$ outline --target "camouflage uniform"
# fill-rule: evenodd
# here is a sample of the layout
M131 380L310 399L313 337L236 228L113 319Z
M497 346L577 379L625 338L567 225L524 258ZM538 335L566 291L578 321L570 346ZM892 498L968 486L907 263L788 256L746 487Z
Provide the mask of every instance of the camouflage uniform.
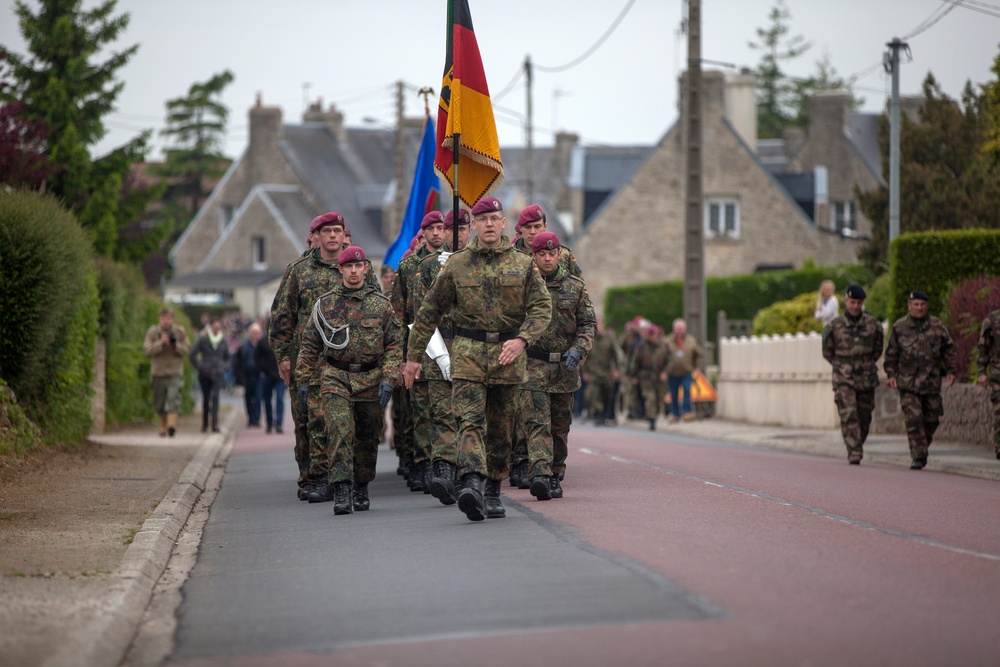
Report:
M525 379L526 356L522 354L512 363L500 366L499 359L503 341L519 336L531 346L549 323L551 308L544 281L530 257L516 251L504 235L498 248L484 247L475 236L467 247L449 258L423 300L410 335L409 361L424 363L424 352L433 332L446 313L451 313L456 329L456 336L452 343L451 371L453 382L452 407L459 425L458 446L459 477L472 472L491 480L501 480L507 475L507 461L511 439L512 409L515 390Z
M320 298L317 305L330 328L335 329L346 325L349 339L344 349L328 348L322 338L314 316L303 330L295 375L297 385L318 382L321 408L318 417L310 420L309 428L314 445L311 451L310 477L333 484L352 481L364 486L374 478L378 446L383 424L383 412L379 405L378 387L381 382L392 383L398 375L401 358L401 333L399 323L388 300L377 287L367 284L353 290L340 283ZM341 333L333 334L333 344L342 342ZM334 364L357 364L357 369L343 368Z
M297 389L295 374L301 334L311 318L314 305L321 295L329 291L342 282L342 277L335 260L324 260L318 247L306 252L303 257L288 264L272 304L269 331L269 342L279 364L285 361L290 362L292 371L289 386L290 395L295 398ZM298 400L291 400L291 411L295 428L295 440L294 453L299 469L299 488L317 481L309 479L310 457L310 443L309 426L311 422L321 424L320 398L317 379L310 383L309 397L306 409L302 409ZM370 271L366 276L366 284L377 284Z
M452 392L452 384L450 380L445 380L442 372L436 361L432 360L425 352L423 356L422 378L426 381L422 386L415 383L413 389L417 391L426 390L429 415L426 438L430 441L430 458L432 462L443 460L452 465L457 465L457 423L451 406ZM447 244L438 252L430 254L420 261L414 283L414 298L416 303L421 303L432 286L442 267L440 260L440 252L451 252ZM453 327L450 315L445 315L438 327L450 354L452 349Z
M883 353L885 335L881 323L869 313L863 311L856 319L846 312L838 316L822 329L822 352L825 359L832 364L832 379L835 399L840 417L843 437L850 461L860 461L863 456L863 447L868 434L875 402L875 389L879 384L877 362Z
M665 346L662 340L656 341L646 338L636 350L629 366L629 377L638 379L638 386L641 393L645 419L654 420L658 417L663 400L664 392L664 384L660 379L660 375L665 371L668 360Z
M937 317L929 316L918 319L908 315L894 322L885 354L884 368L888 378L896 378L912 459L926 463L928 451L943 411L941 392L942 375L954 374L957 363L956 349L947 330Z
M429 400L426 384L422 378L410 392L401 391L401 425L402 437L401 441L404 464L412 474L414 469L429 461L430 453L430 421ZM415 311L414 285L419 263L430 253L425 246L400 261L390 289L390 298L397 317L403 326L403 355L407 353L408 326L413 323ZM416 485L417 490L428 490L421 485Z
M983 322L978 343L978 353L977 364L980 375L987 375L991 401L994 410L993 433L996 455L1000 460L1000 310L995 310Z
M566 246L560 245L561 252L560 255L559 266L565 270L568 275L580 278L582 277L582 272L577 261L570 248ZM526 254L531 255L531 249L528 247L523 238L518 238L516 242L513 244L515 249Z
M563 354L570 349L576 349L584 359L592 348L596 327L596 317L584 283L581 279L568 275L560 262L554 272L544 278L551 301L552 318L548 326L535 343L527 349L527 380L523 388L530 401L520 416L526 432L528 456L530 463L528 477L559 475L565 471L568 450L567 439L572 419L573 393L581 387L580 369L568 372L563 365Z
M588 412L591 418L600 425L615 420L615 402L619 380L614 375L622 371L622 356L615 334L609 330L603 333L597 333L590 353L583 371L588 380L588 385L586 395Z

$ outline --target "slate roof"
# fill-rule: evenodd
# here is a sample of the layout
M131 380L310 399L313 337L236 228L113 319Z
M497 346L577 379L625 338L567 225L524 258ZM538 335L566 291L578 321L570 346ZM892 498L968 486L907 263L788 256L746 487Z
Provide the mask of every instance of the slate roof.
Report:
M864 163L880 183L884 183L882 176L882 160L878 137L880 114L855 112L849 114L846 136Z

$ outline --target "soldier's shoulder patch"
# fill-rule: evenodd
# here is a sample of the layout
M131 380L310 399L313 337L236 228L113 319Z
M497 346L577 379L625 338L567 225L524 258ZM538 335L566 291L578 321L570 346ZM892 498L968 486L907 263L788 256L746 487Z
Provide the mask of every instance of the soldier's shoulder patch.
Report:
M581 278L577 276L571 275L567 275L566 280L571 284L578 284L582 289L585 294L586 292L586 282Z

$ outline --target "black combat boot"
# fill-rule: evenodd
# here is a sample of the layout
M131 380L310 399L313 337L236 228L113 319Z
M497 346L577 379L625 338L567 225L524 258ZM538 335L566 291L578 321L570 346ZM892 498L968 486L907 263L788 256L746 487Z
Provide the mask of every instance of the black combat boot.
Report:
M530 465L529 461L523 461L518 464L518 481L517 488L522 489L529 489L531 485L531 477L529 477L529 473Z
M456 503L457 499L457 494L454 483L455 469L450 463L441 458L433 463L433 475L430 488L430 493L444 505L452 505Z
M431 486L433 475L433 468L430 460L423 462L422 471L422 489L424 494L431 494Z
M501 481L488 479L485 484L484 500L487 518L505 518L505 508L503 507L500 495Z
M368 493L368 483L360 483L355 486L354 491L353 508L355 512L367 511L370 507L370 501Z
M424 476L424 467L428 465L428 462L424 461L425 462L415 463L410 470L409 480L410 492L421 492L425 489L423 488Z
M476 473L467 473L462 479L463 488L458 495L458 505L460 510L472 521L483 521L486 517L486 512L484 504L482 487L483 488L482 478Z
M298 486L297 495L298 499L301 501L309 500L308 499L309 494L315 490L315 484L308 482L299 487Z
M326 502L334 499L334 489L332 485L325 481L322 481L315 485L314 490L308 494L307 499L309 503L315 503Z
M521 470L521 463L517 462L510 465L509 482L510 486L514 488L518 487L520 478Z
M541 501L551 499L551 484L549 476L543 476L539 475L532 478L530 488L530 494L537 499Z
M563 490L560 481L561 475L553 475L549 478L550 484L550 498L563 498Z
M338 482L333 485L334 501L334 515L341 515L353 513L352 492L352 486L350 482Z

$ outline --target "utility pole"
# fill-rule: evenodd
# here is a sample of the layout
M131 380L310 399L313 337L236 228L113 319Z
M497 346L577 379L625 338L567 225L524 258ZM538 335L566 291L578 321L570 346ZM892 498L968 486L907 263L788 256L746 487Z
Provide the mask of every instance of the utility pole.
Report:
M530 203L534 200L533 189L533 111L532 98L533 92L532 88L533 80L531 60L530 55L526 55L524 63L524 67L526 78L526 149L527 161L525 173L526 173L526 188L527 202Z
M705 286L703 190L702 175L702 95L700 19L700 0L688 0L688 16L687 27L688 35L686 165L686 197L684 299L684 315L687 325L688 332L703 343L707 341L706 295Z
M886 55L887 62L886 67L892 75L892 94L890 104L890 153L889 176L889 243L899 236L899 232L900 156L900 117L899 76L900 64L899 53L901 49L905 49L909 55L908 44L895 37L891 42L886 43L890 50Z

